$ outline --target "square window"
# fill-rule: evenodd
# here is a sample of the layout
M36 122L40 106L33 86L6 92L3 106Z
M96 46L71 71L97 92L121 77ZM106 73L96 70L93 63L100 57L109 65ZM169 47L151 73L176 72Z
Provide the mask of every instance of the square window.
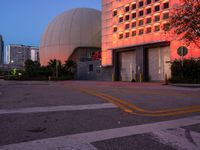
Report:
M119 23L123 22L123 17L120 17L119 19Z
M165 13L164 15L163 13L163 19L168 19L169 17L169 13Z
M169 8L169 3L168 2L163 4L163 9L165 9Z
M151 22L151 18L147 18L146 20L146 24L150 24Z
M130 27L130 25L128 24L125 25L125 30L129 29Z
M151 0L147 0L146 2L147 6L149 4L151 4Z
M144 12L143 14L143 10L141 11L139 11L139 17L143 16Z
M143 35L143 31L144 33L143 29L140 29L139 31L139 35Z
M125 17L125 21L128 21L129 19L129 15L126 15Z
M170 24L169 23L165 23L163 26L163 30L166 31L168 31L170 27Z
M125 10L125 12L128 12L130 10L128 5L127 7L126 5Z
M119 39L122 39L123 37L123 33L119 34Z
M136 3L135 3L133 4L132 5L132 10L136 9Z
M136 36L136 31L132 31L132 36Z
M160 11L160 5L158 5L154 7L154 10L155 12Z
M156 32L160 31L160 26L158 25L159 26L155 26L154 31Z
M151 27L148 27L146 30L147 35L149 33L151 33Z
M136 13L132 13L132 19L136 18Z
M139 20L139 24L137 25L141 26L144 25L144 21L143 20Z
M139 7L143 7L144 4L143 1L140 1L139 3Z
M114 27L113 30L113 32L117 32L117 27Z
M90 64L89 67L89 72L93 72L93 64Z
M151 12L151 8L147 8L149 9L146 9L146 14L150 14Z
M136 26L136 22L132 22L132 28L135 28Z
M114 11L113 12L113 16L117 16L117 10L116 10Z
M128 38L130 36L129 32L126 32L125 34L125 38Z
M160 16L155 16L154 19L155 23L156 22L160 21Z

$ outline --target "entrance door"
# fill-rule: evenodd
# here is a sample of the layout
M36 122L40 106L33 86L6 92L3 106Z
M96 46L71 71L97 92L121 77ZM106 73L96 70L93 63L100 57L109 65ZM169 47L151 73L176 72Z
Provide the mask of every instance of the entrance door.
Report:
M136 74L136 53L135 51L131 51L129 52L125 52L119 53L119 61L120 71L120 75L121 81L132 81L130 80L134 79L134 75Z
M149 77L151 81L161 81L165 80L165 76L166 74L169 78L171 76L170 65L170 64L166 62L170 61L170 47L160 47L158 48L152 48L148 50L148 61L149 67L148 65L149 71Z

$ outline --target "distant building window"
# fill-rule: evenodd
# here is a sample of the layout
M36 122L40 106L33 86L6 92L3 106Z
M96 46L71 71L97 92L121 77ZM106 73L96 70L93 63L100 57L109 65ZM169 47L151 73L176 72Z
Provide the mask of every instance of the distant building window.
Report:
M115 27L113 28L113 32L117 32L117 29L119 28Z
M154 7L154 10L155 12L160 11L160 5L158 5Z
M90 64L89 67L89 72L93 72L93 64Z
M126 5L125 10L125 12L128 12L130 10L128 5L127 7Z
M139 17L143 16L144 14L142 9L140 12L139 10Z
M132 31L132 36L136 36L136 31Z
M149 33L151 33L151 27L148 27L146 30L147 35Z
M147 8L149 9L146 9L146 14L151 14L151 8Z
M136 10L136 3L133 3L135 4L131 4L133 5L131 6L133 11L135 8Z
M144 4L143 1L140 1L139 3L139 7L143 7Z
M154 19L155 23L156 22L160 21L160 16L155 16Z
M169 13L165 13L164 12L163 17L164 20L169 18Z
M132 19L136 18L136 13L132 13Z
M125 38L128 38L130 36L129 32L126 32L125 34Z
M151 4L151 0L147 0L146 2L147 6L149 4Z
M119 19L119 23L122 23L123 21L123 17L120 17Z
M119 35L119 39L122 39L123 37L123 33L120 33Z
M132 28L135 28L136 26L136 22L132 22Z
M126 15L125 17L125 21L128 21L129 19L129 15Z
M143 29L140 29L139 31L139 35L143 35L144 32Z
M137 25L142 26L144 25L144 21L143 20L139 20L139 24Z
M147 18L146 20L146 24L150 24L151 22L151 18Z
M170 27L170 24L169 23L165 23L163 26L163 30L166 31L168 31Z
M165 9L169 8L169 3L167 2L163 4L163 9Z
M159 25L154 27L154 31L156 32L160 31L160 26Z
M125 30L129 29L130 27L130 25L129 24L125 24Z

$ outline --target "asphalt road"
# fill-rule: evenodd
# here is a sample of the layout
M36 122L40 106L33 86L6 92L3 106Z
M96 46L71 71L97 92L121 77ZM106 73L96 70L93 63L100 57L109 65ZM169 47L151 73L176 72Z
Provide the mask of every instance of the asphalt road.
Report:
M115 82L103 82L65 81L61 82L35 81L27 81L21 82L0 80L0 150L152 150L172 150L177 149L196 150L200 149L200 88L183 88L163 85L160 83L137 83Z

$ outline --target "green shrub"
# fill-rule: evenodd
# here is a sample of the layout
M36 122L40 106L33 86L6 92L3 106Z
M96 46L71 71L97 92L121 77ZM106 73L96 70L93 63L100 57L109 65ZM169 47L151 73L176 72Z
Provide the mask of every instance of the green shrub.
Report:
M176 61L172 62L171 69L172 76L170 80L170 82L175 83L185 83L200 84L200 59L195 59L191 58L193 59L184 59L183 62L183 66L181 60L174 60Z

